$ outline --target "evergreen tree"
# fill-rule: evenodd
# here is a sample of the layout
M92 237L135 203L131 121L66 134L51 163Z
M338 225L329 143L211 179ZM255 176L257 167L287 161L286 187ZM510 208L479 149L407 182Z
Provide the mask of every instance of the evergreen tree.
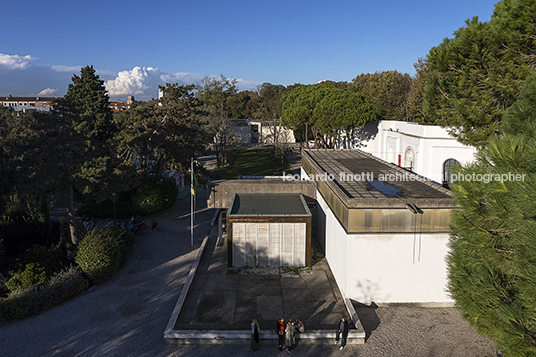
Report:
M497 3L490 22L480 22L477 17L466 21L466 25L454 32L454 38L447 38L438 46L431 49L427 57L429 71L424 91L424 107L427 114L433 122L449 128L451 132L460 142L480 147L485 144L489 136L496 135L499 131L502 116L507 108L512 105L523 82L535 68L536 40L536 23L533 18L536 11L536 2L532 0L504 0Z
M477 162L461 170L464 180L456 180L454 188L455 198L461 207L452 213L450 252L448 259L449 275L449 290L464 318L480 332L495 340L505 356L536 356L536 207L534 203L536 199L536 72L527 80L516 102L503 116L502 135L490 137L487 146L480 150Z
M372 103L375 111L380 119L389 120L408 120L407 107L407 102L412 80L408 73L402 74L396 71L383 71L372 74L362 74L354 78L348 86L348 90L363 95L367 102Z
M283 103L282 112L282 125L289 128L298 128L305 124L307 132L310 128L313 132L316 142L325 147L332 147L341 130L351 131L355 128L359 127L376 118L375 112L372 104L367 102L360 94L339 89L335 83L320 83L313 85L299 85L283 93L282 98Z
M61 167L62 175L58 177L62 185L66 189L69 203L68 214L72 243L77 245L78 239L74 207L75 193L84 194L96 194L106 186L106 182L114 171L117 163L111 152L110 140L114 135L115 128L112 121L112 114L109 108L109 97L104 86L104 81L101 80L92 66L82 67L80 76L73 75L72 82L69 86L66 95L55 103L54 110L58 120L58 125L55 150L57 150L55 157L62 161L57 163Z

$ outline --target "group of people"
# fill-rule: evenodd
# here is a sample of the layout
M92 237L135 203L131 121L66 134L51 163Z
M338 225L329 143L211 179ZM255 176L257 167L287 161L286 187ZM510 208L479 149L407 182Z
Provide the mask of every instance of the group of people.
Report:
M145 231L146 227L146 223L145 222L142 218L138 216L139 217L132 217L129 222L124 222L124 224L120 223L122 222L117 222L116 227L121 229L130 230L136 235L143 235ZM157 222L156 218L153 218L151 225L151 231L155 231L157 226Z
M303 333L304 331L304 326L302 322L296 319L294 322L290 318L285 325L285 321L281 316L276 323L276 332L278 335L278 347L281 352L286 348L289 353L292 351L292 348L295 343L295 335L296 331Z
M82 221L82 224L83 226L86 230L87 231L94 229L96 226L96 220L94 217L88 218L90 217L84 217Z
M284 319L281 317L277 320L275 332L278 336L278 347L279 351L287 350L290 354L295 343L295 333L297 332L304 333L304 326L302 322L296 319L296 320L289 319L286 323ZM335 345L341 341L341 351L345 346L347 341L349 325L345 318L342 317L337 326L335 341ZM256 352L259 348L260 336L260 329L259 324L256 318L254 318L251 323L251 349Z
M289 319L285 325L285 320L281 317L277 320L275 332L278 336L278 345L279 351L283 351L286 348L289 353L292 351L292 347L295 343L295 333L297 332L304 333L304 326L302 322L296 319L296 320ZM256 352L259 348L260 332L260 328L257 319L253 319L251 325L251 349Z

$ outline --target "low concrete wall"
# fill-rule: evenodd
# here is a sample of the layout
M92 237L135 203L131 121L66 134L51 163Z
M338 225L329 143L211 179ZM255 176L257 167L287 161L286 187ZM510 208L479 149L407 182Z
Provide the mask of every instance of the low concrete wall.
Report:
M243 193L302 193L307 201L316 199L316 182L304 180L300 181L293 181L285 180L281 179L223 180L219 180L209 181L207 188L208 194L207 207L212 208L226 209L229 208L233 195Z
M251 330L177 330L167 332L165 336L168 342L184 344L249 344L251 337ZM335 335L336 331L316 330L305 331L304 333L296 333L295 339L315 343L327 343L332 344L335 339ZM348 333L347 344L365 344L365 334L364 330L354 329L350 329ZM275 346L277 343L278 336L270 330L260 331L260 343L264 345L270 345Z

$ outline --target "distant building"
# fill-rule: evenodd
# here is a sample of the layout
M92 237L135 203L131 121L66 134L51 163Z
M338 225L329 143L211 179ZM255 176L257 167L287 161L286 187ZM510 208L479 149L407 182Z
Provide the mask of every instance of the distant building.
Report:
M244 145L252 143L263 143L267 144L282 143L294 143L295 141L293 131L285 128L280 125L280 120L274 120L258 121L247 119L231 119L229 129L231 138L235 140L238 145Z
M0 106L10 108L17 111L23 111L29 109L48 111L52 106L53 101L57 99L57 97L14 97L10 95L5 97L0 97Z
M430 125L424 125L408 122L383 120L370 122L349 136L343 133L337 141L335 148L340 149L359 149L369 153L383 160L430 179L446 187L452 186L451 173L454 167L461 164L465 165L474 161L478 149L462 144L449 134L446 128Z
M109 108L114 112L122 111L130 109L130 108L135 101L134 96L129 96L126 102L122 100L113 101L109 103Z

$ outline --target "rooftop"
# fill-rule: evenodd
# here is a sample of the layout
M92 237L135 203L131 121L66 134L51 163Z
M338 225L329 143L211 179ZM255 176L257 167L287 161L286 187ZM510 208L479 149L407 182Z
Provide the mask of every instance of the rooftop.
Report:
M245 215L249 216L253 215L258 216L262 215L271 216L291 216L304 215L309 216L311 214L304 199L302 194L296 193L242 193L235 194L230 204L229 215L243 216Z
M323 182L331 188L348 207L398 207L403 208L409 202L416 204L420 207L456 207L451 192L438 184L409 171L384 161L362 151L355 150L306 150L302 156L302 165L307 173L313 179L318 182Z

